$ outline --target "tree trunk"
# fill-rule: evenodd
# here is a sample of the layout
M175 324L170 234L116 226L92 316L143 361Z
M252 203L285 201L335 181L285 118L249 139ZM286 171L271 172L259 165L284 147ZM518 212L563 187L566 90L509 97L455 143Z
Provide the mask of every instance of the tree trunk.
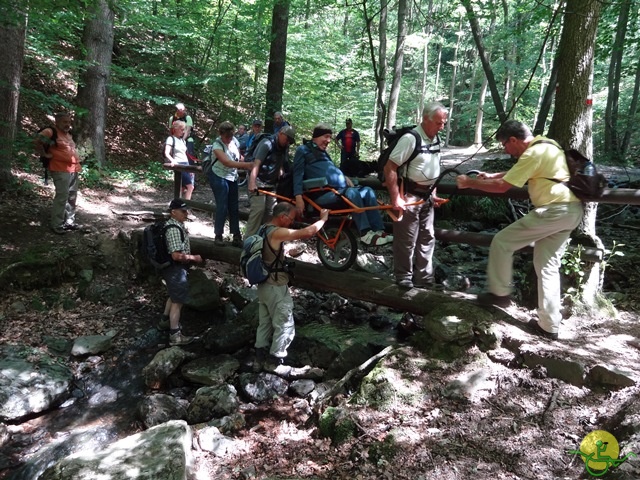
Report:
M562 59L558 66L558 93L553 117L548 135L566 147L576 148L591 159L593 151L592 130L592 105L587 100L591 95L595 43L599 16L602 4L599 0L567 0L564 18L564 24L558 49L558 54ZM579 236L591 240L594 247L603 248L602 242L597 236L595 230L597 203L587 204L582 222L578 229ZM583 301L592 305L602 284L600 264L596 263L587 276L582 295Z
M26 22L26 3L10 0L0 5L0 42L4 49L3 60L0 64L0 191L5 191L12 182L11 165L13 157L13 150L17 125L17 117L22 69L23 65Z
M640 91L640 59L637 59L634 87L629 108L627 125L621 147L621 151L624 155L628 150L632 133L635 129L635 124L634 120L638 110Z
M407 0L399 0L398 5L398 30L394 60L392 86L390 91L387 121L387 127L390 128L396 126L396 118L398 101L401 87L404 53L404 49L407 32Z
M621 154L619 142L618 123L618 113L620 89L620 83L624 46L629 16L631 0L621 2L617 25L615 40L612 48L608 74L607 79L608 91L607 102L605 111L604 134L604 152L610 156L615 162L621 160Z
M90 6L87 15L82 41L86 51L86 69L82 72L77 98L78 106L86 110L86 114L77 116L75 122L75 128L78 134L77 139L78 146L93 152L97 165L101 166L106 164L105 137L108 96L108 87L114 38L114 13L107 0L95 0Z
M386 2L381 6L380 13L380 19L378 31L378 40L379 46L377 60L376 56L375 43L373 37L373 16L369 17L366 0L362 4L366 30L373 73L376 84L376 91L375 96L376 100L375 123L374 133L375 137L375 142L382 150L382 132L384 128L384 122L386 118L385 92L386 88L386 78L387 64L386 57L387 43L386 39L387 21L387 11Z
M433 26L430 22L425 29L425 34L426 38L423 51L423 61L420 90L421 92L418 110L416 117L421 118L424 106L427 102L426 95L426 89L427 82L426 82L428 70L428 57L429 45L432 35ZM433 11L433 0L429 0L426 14L427 18L431 18Z
M266 94L266 108L265 131L272 131L273 127L273 116L276 111L282 110L286 59L286 54L290 0L275 0L273 10L271 32L271 42L269 58L269 63Z
M501 98L490 63L489 58L482 39L478 20L470 0L462 0L462 4L466 10L472 33L485 74L497 114L500 122L505 122L507 118Z
M552 54L552 64L551 71L547 85L539 105L538 113L533 130L534 135L539 135L544 133L547 119L551 108L552 102L557 86L557 80L558 62L559 64L557 53Z
M463 34L462 27L462 15L459 22L458 30L456 34L457 40L454 50L453 60L450 62L452 66L452 72L449 96L449 110L444 146L448 147L454 119L455 88L458 63L458 52Z
M485 97L487 89L488 83L486 76L483 79L483 80L479 95L477 111L474 134L474 146L481 146L483 143L482 132L484 109Z

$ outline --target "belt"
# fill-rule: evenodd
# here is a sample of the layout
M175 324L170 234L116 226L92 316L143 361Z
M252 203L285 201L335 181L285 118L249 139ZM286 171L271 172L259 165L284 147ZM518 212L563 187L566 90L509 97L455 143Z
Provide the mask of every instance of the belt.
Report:
M414 195L421 197L424 197L430 194L432 190L433 184L419 184L415 182L409 180L405 180L404 186L405 192Z

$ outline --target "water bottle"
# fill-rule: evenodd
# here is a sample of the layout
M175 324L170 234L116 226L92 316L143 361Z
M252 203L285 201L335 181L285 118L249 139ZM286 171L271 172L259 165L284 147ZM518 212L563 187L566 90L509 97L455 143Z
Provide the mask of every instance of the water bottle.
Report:
M586 176L594 176L595 174L595 167L592 162L588 162L583 169L582 174Z

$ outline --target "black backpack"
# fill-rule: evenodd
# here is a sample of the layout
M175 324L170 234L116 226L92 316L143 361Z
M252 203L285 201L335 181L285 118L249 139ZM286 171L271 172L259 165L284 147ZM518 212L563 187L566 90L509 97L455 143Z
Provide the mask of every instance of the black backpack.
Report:
M604 191L608 184L606 177L597 171L595 164L575 149L562 149L565 155L570 177L568 181L563 181L553 178L548 179L557 183L561 183L567 187L581 200L586 202L601 198ZM554 143L550 141L542 140L534 143L533 145L542 144L550 144L560 148Z
M168 251L166 243L166 231L170 228L175 228L179 229L182 241L184 242L185 236L183 229L175 224L167 224L166 221L159 221L145 227L143 234L141 249L143 255L158 271L168 267L172 262L172 258Z
M47 154L51 146L56 144L57 140L57 129L53 126L48 126L40 129L37 133L43 137L45 136L40 133L47 129L51 129L53 133L47 142L42 142L44 151ZM40 156L40 160L42 164L44 171L44 180L45 186L48 182L48 177L49 165L51 160L52 159L44 156Z
M391 153L402 136L408 133L412 134L416 140L415 148L405 163L405 165L412 161L421 151L422 144L422 140L419 133L413 129L417 126L414 125L410 126L406 126L396 129L395 127L390 130L384 128L383 135L387 146L381 153L377 161L377 166L378 178L384 185L384 169L389 159Z

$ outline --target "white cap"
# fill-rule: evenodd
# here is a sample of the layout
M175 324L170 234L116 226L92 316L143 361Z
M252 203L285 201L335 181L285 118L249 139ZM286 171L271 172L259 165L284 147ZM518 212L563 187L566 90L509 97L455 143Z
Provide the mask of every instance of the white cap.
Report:
M182 103L177 103L176 105L176 109L179 110L184 110L186 109L184 104Z

